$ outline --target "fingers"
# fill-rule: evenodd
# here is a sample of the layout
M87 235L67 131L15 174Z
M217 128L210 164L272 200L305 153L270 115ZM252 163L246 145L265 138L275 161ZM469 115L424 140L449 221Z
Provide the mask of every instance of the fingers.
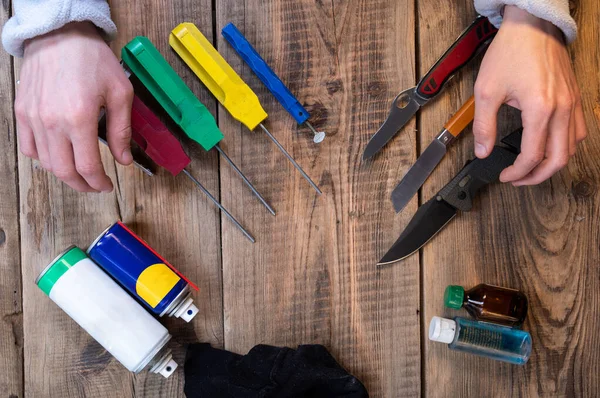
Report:
M575 135L575 139L577 144L581 143L587 136L587 129L584 116L581 100L582 99L578 96L576 100L574 115Z
M546 150L545 158L529 175L512 183L516 186L529 185L536 185L548 179L567 165L570 158L570 146L571 116L573 112L573 104L568 100L562 100L562 103L558 105L549 125L549 133Z
M26 156L38 160L38 154L34 136L32 128L29 125L28 119L25 111L25 107L15 100L15 113L17 133L19 142L19 147L22 154Z
M74 154L75 168L77 172L87 183L92 188L100 192L109 192L113 190L112 182L105 172L101 161L97 131L97 115L90 118L86 123L79 123L81 130L78 134L71 134L72 148Z
M523 135L521 147L521 153L517 158L514 164L503 171L500 176L500 181L505 182L514 182L522 179L544 160L546 149L546 141L548 137L548 127L551 116L554 112L554 106L547 101L535 100L538 101L523 105L522 117L523 127Z
M131 134L131 113L133 98L133 89L128 79L123 78L124 82L120 82L119 86L112 89L107 95L106 107L107 115L107 141L110 149L115 159L122 165L128 165L132 163L133 159L130 148Z
M51 162L53 174L59 179L64 182L72 188L80 192L98 192L89 185L77 171L76 168L74 159L73 148L69 139L61 134L56 134L49 144L49 148L51 156Z
M475 87L475 114L473 124L473 130L475 141L475 153L478 158L484 158L490 155L496 140L497 128L497 117L498 111L504 100L502 96L485 86L480 77L477 81Z

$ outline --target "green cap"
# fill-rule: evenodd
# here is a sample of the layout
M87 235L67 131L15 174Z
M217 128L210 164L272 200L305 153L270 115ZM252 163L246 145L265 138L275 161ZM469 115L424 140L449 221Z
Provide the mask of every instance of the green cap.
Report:
M452 285L448 285L445 291L444 298L444 303L446 307L454 309L458 309L462 308L463 304L464 296L464 289L462 286Z
M49 296L51 290L56 282L72 267L87 256L82 250L74 246L68 248L51 262L39 275L35 282L44 293Z

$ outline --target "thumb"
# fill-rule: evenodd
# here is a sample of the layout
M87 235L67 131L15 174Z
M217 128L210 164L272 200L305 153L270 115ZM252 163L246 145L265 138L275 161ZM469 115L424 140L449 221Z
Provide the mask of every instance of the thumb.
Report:
M475 93L475 112L473 124L473 131L475 142L475 153L478 158L484 158L489 156L495 144L497 132L497 115L500 107L503 101L502 97L494 93L482 95L482 90L476 86Z
M132 163L133 159L131 152L131 113L133 97L133 90L130 84L123 89L114 90L107 95L106 111L107 125L107 142L113 156L121 165L128 165Z

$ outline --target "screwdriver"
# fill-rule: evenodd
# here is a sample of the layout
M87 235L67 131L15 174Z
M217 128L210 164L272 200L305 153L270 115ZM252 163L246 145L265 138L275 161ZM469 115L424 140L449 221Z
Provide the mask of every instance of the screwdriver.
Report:
M146 153L154 162L166 169L174 176L182 172L224 213L226 217L232 221L253 244L255 240L242 226L217 200L196 178L194 178L186 168L191 163L191 159L187 156L180 143L176 138L149 108L136 96L134 96L131 117L132 138Z
M257 96L243 81L194 24L190 23L182 23L172 30L169 39L170 45L208 88L237 121L241 121L252 132L258 125L315 190L318 194L322 194L318 187L262 123L268 116L260 104Z
M133 160L133 164L137 167L144 173L149 176L154 176L154 172L155 166L145 153L136 145L132 145L131 149ZM98 125L98 138L100 142L107 146L108 146L107 138L106 121L106 117L104 107L100 111Z
M317 132L313 126L308 121L310 114L290 91L288 88L233 23L229 23L223 28L221 33L238 54L247 64L285 109L300 125L304 124L313 132L314 136L313 141L318 144L323 141L326 135L325 132Z
M121 55L122 60L127 67L142 83L160 104L174 121L185 133L191 139L198 143L207 151L213 148L217 150L270 212L275 216L275 212L262 196L218 144L223 139L223 135L219 129L214 118L208 110L191 91L171 67L147 37L139 36L130 41L122 50Z

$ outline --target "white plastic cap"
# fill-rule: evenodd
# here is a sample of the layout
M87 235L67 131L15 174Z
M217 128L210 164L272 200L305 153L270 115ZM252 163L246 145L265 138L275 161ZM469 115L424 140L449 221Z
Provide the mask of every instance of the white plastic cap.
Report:
M455 337L456 329L456 322L453 320L436 316L434 316L430 322L429 333L429 339L433 341L445 343L449 344L453 342Z
M178 365L173 359L172 359L167 362L167 363L159 372L163 377L167 378L171 376L176 369L177 369Z
M150 372L155 373L160 373L163 377L167 378L171 376L177 368L178 364L173 360L171 352L167 351L165 355L164 355L150 368Z
M186 321L186 322L190 322L196 315L200 311L193 303L193 299L188 296L178 307L174 315Z

